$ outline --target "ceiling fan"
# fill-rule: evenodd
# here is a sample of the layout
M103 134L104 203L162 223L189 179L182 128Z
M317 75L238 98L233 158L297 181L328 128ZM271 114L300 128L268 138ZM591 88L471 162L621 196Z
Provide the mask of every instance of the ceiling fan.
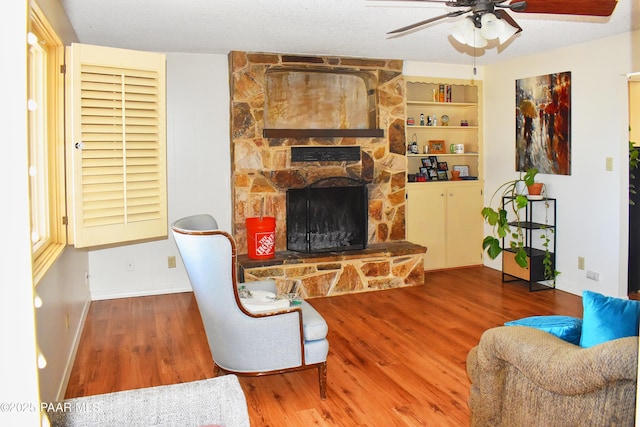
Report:
M523 30L506 10L522 13L556 14L573 15L600 16L611 16L618 0L513 0L506 4L507 0L398 0L402 1L417 1L435 3L441 3L447 6L461 9L437 16L388 32L387 34L401 34L417 28L440 20L459 16L468 13L472 14L452 29L452 36L462 43L477 47L485 47L487 39L499 38L501 43Z

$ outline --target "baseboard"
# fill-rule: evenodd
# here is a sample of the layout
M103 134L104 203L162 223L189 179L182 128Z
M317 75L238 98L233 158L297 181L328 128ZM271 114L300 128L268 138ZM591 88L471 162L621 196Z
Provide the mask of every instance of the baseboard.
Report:
M79 319L78 326L74 335L70 353L65 367L62 381L56 394L57 401L62 401L64 398L68 384L75 360L84 327L88 313L91 301L89 297L85 302Z
M157 295L176 293L188 292L192 292L192 288L189 286L181 286L173 288L153 289L130 292L105 292L103 293L91 292L91 300L93 301L123 298L137 297Z

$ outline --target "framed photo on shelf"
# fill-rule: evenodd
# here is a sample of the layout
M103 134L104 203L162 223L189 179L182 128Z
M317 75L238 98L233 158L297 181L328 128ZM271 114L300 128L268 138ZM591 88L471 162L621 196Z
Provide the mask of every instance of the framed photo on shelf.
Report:
M467 165L454 165L452 168L452 170L461 172L460 173L460 177L465 177L469 176L469 166Z
M446 171L448 170L448 166L447 162L438 162L437 165L438 170L441 171Z
M437 173L437 179L440 181L444 181L448 180L447 170L438 170Z
M443 140L429 140L428 143L429 149L429 153L438 154L446 154L445 145L445 141Z
M421 158L421 160L423 167L432 167L431 160L428 156L427 158Z
M434 168L438 166L437 165L438 161L437 156L429 156L430 163L432 164L429 166Z
M430 168L424 167L420 167L419 169L419 173L424 175L427 176L428 176L428 169Z
M429 167L427 177L428 175L428 180L438 180L438 173L437 169L433 168L430 168Z

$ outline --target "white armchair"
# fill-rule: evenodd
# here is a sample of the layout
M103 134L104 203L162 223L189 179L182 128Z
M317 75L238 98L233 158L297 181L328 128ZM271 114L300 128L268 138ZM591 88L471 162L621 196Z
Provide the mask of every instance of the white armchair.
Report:
M300 305L269 313L252 313L241 302L238 291L236 268L236 246L233 237L218 228L217 223L212 216L204 214L179 219L171 225L172 232L193 288L214 362L214 371L220 370L240 375L258 376L314 368L318 369L321 399L326 398L326 360L329 346L326 336L328 329L326 322L314 308L304 300ZM276 293L275 281L243 282L249 290L265 290Z

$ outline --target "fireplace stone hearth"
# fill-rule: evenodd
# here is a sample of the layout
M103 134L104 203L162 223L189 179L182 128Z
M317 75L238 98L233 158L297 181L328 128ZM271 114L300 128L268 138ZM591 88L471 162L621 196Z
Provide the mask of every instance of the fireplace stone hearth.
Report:
M288 251L277 252L274 258L263 260L252 260L246 255L238 255L239 282L271 279L275 280L279 293L286 293L297 290L303 299L379 290L424 284L424 255L426 251L425 247L407 242L395 242L391 243L370 245L365 249L357 251L331 252L311 254Z

